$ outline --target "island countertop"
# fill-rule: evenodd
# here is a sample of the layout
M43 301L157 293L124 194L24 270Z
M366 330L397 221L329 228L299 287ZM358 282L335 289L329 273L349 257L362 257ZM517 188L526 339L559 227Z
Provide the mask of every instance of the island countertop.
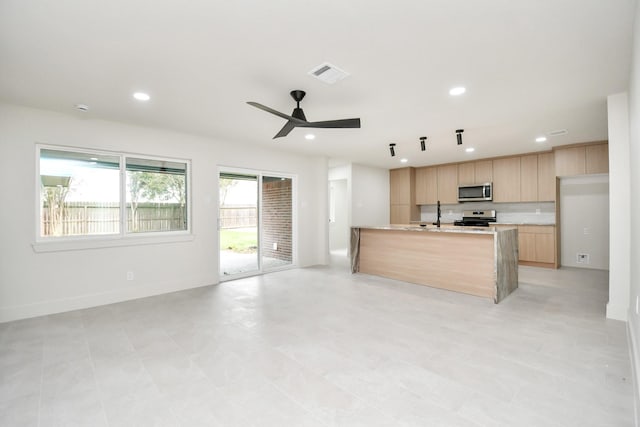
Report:
M361 229L384 230L406 231L413 232L433 232L456 233L479 234L493 234L504 231L517 228L515 225L511 227L498 227L492 226L484 227L462 226L455 226L451 224L442 224L440 228L435 225L428 225L424 226L414 225L394 225L372 226L366 226L356 227Z
M351 265L352 273L365 273L394 279L493 299L496 304L518 287L518 227L485 227L433 226L385 225L375 226L352 227L351 238Z

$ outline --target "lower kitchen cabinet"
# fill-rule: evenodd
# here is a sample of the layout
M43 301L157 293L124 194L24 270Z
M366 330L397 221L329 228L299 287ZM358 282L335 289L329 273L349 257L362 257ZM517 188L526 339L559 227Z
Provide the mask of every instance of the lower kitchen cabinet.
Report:
M542 266L556 268L555 233L555 226L521 225L518 226L519 256L519 263Z

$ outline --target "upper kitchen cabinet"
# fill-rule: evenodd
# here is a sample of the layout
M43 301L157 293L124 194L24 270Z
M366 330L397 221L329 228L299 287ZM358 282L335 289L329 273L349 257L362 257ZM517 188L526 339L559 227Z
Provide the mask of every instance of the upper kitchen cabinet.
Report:
M458 185L471 185L476 184L475 171L475 162L468 162L466 163L462 163L458 164L457 172L458 174Z
M420 211L415 202L415 168L407 167L409 168L394 169L390 171L390 222L393 224L408 224L412 221L416 221L420 219Z
M521 168L520 157L512 157L493 160L493 202L519 202L521 198Z
M471 185L489 183L493 181L493 167L491 159L479 161L462 163L458 164L458 185Z
M556 178L554 158L554 152L544 153L538 154L538 201L555 201L556 195Z
M490 160L482 160L474 162L475 166L475 182L472 184L480 184L489 183L493 181L493 162Z
M580 146L578 147L573 147L557 149L554 151L555 163L556 176L572 176L585 174L586 168L586 161L585 146Z
M608 143L603 144L589 145L585 147L586 167L586 173L588 174L609 173Z
M533 202L538 201L538 155L534 154L532 155L528 155L520 157L520 201L525 202Z
M422 167L415 170L415 203L418 205L436 204L438 199L438 192L437 167Z
M553 153L549 153L533 154L520 157L520 202L555 201L555 194L556 190L554 160Z
M457 199L458 179L458 165L454 164L453 165L439 166L437 168L437 188L438 200L443 204L454 204L458 203Z
M564 148L559 148L554 150L555 160L555 171L557 176L571 176L587 174L608 173L608 143L600 143Z

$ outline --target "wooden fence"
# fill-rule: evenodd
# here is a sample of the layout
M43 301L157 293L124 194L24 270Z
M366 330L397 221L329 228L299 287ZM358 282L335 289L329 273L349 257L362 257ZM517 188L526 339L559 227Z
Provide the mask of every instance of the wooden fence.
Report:
M242 206L226 207L220 207L220 228L224 229L233 228L242 228L257 227L257 208L254 206Z
M60 223L56 224L52 221L49 209L45 204L42 209L41 228L43 237L57 235L62 236L81 235L114 234L119 233L120 219L120 209L118 203L102 203L68 202L64 206ZM186 230L186 208L175 203L140 203L136 210L135 216L128 205L127 210L127 232L142 232ZM220 214L221 228L248 228L257 226L257 208L253 206L237 206L233 207L220 207Z
M49 208L45 204L42 209L41 228L43 236L58 235L64 236L79 235L111 234L119 233L120 219L120 209L118 203L95 203L69 202L64 205L60 223L56 224L52 221ZM127 231L136 232L186 230L186 208L175 203L140 203L136 210L135 219L131 208L127 206Z

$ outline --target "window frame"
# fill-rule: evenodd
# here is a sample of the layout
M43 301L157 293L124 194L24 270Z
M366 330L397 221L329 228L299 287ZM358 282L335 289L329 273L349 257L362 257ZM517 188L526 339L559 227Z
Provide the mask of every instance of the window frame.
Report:
M42 252L96 248L177 242L193 240L192 228L191 159L186 159L120 151L114 151L68 146L41 144L36 144L35 157L35 238L32 247L37 252ZM65 151L93 155L114 156L119 158L119 204L120 208L119 219L119 232L110 234L77 235L65 236L43 236L41 218L41 187L40 164L41 153L42 149ZM186 229L148 232L133 232L127 231L127 190L126 165L127 158L172 162L185 164Z

